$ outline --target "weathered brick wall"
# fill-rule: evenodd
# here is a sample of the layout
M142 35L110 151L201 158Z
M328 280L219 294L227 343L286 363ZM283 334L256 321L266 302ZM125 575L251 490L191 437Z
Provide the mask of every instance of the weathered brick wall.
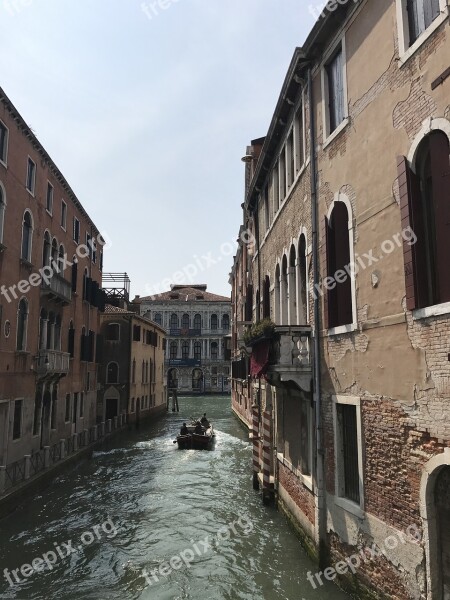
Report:
M311 491L300 482L297 476L278 460L279 482L288 493L291 498L311 523L313 526L315 523L315 512L314 497Z

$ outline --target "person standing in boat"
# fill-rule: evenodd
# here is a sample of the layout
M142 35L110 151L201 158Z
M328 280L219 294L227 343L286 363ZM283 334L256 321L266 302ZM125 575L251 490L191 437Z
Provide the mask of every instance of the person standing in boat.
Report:
M186 423L183 423L183 424L180 431L180 435L184 436L189 434L189 431L187 427Z
M200 422L201 421L197 421L194 433L198 435L203 435L204 433L203 427L202 426Z
M206 428L209 427L209 422L206 416L206 414L205 412L201 420L201 424Z

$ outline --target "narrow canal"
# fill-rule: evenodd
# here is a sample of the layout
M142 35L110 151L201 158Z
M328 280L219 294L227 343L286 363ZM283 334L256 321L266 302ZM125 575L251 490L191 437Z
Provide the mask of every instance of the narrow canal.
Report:
M251 489L251 449L247 435L232 415L229 398L180 398L180 414L168 414L156 423L141 426L140 430L121 433L105 447L61 476L43 493L26 501L14 514L0 522L0 598L21 600L129 600L133 599L252 600L340 600L348 597L330 583L314 591L306 577L307 571L317 571L283 517L276 510L263 507L258 494ZM206 411L216 428L217 440L214 451L179 451L172 442L183 421Z

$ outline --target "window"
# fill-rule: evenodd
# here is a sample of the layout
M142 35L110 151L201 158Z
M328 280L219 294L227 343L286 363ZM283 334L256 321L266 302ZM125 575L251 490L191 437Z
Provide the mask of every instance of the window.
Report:
M107 333L107 338L105 338L109 341L119 341L120 339L120 325L115 323L110 323L112 324L108 324Z
M119 367L117 363L115 362L110 362L107 367L107 383L111 384L115 384L119 383Z
M73 322L71 320L70 322L68 334L68 354L69 352L71 358L74 358L75 348L75 330L73 326Z
M70 422L70 418L71 400L71 396L70 394L66 394L65 405L65 423L66 423Z
M218 328L218 316L214 314L211 317L211 330L217 330Z
M298 173L302 167L305 161L305 143L304 134L303 111L303 103L298 110L295 119L295 152L296 172Z
M287 184L288 190L292 185L295 178L295 160L294 137L294 131L292 130L288 137L287 142L286 149L287 171Z
M182 358L186 360L187 359L189 358L190 348L190 342L188 341L184 341L182 344Z
M177 351L178 351L176 342L172 341L171 343L170 341L169 353L170 351L170 360L175 360L177 357Z
M325 132L327 137L333 133L344 120L346 116L345 111L344 68L344 57L342 43L334 53L331 58L325 66L325 77L323 94L327 105L325 112L326 122Z
M19 303L18 307L17 326L17 342L16 347L17 351L26 351L27 333L28 311L28 304L26 299L22 298Z
M225 314L222 317L222 330L224 331L228 331L230 327L230 319L229 315Z
M279 164L279 196L280 204L285 199L286 193L286 155L285 157L286 149L284 146L280 155Z
M363 504L362 481L362 448L360 426L360 398L340 396L333 399L334 411L335 444L336 466L336 495L351 501L359 505Z
M61 219L60 224L63 229L66 230L67 218L67 206L63 199L61 202Z
M75 242L79 243L80 237L80 222L75 216L73 219L73 238Z
M15 400L14 404L13 427L13 440L19 439L21 437L22 421L22 408L23 400Z
M1 183L0 184L0 246L3 242L4 238L4 223L6 207L6 198L5 194L4 189Z
M80 394L80 403L79 414L80 418L83 418L84 414L84 394L82 391Z
M267 184L264 189L263 196L264 207L265 229L266 233L269 230L270 226L270 219L269 198L269 192Z
M270 313L270 280L269 276L266 276L263 286L263 319L268 318L270 318L271 314Z
M153 321L159 325L162 325L162 317L161 313L156 313L153 320L155 320Z
M194 359L197 360L201 360L202 348L201 342L199 341L198 341L194 343Z
M353 245L353 225L346 204L341 201L336 201L333 206L329 221L325 216L324 230L325 228L323 250L326 254L326 259L323 259L325 273L327 277L324 281L324 288L326 292L324 304L325 316L325 327L332 328L349 325L354 322L354 275L350 269L352 249L350 245L350 240Z
M274 192L273 212L275 216L279 208L280 204L280 200L279 177L279 167L277 162L273 170L272 180L273 194Z
M188 314L183 314L182 318L181 327L182 329L187 330L189 329L190 325L190 319Z
M135 412L135 399L134 396L131 400L131 403L130 412L133 413Z
M450 302L450 273L448 269L448 258L450 254L450 239L448 228L450 221L450 205L448 194L450 179L450 146L448 136L440 130L434 130L422 140L418 148L414 174L405 157L401 157L398 162L399 182L401 192L400 203L403 232L410 231L410 235L403 237L404 258L406 281L406 299L408 309L412 310L443 303Z
M27 174L26 187L29 192L34 196L35 190L36 166L36 165L32 159L28 157L27 168Z
M132 382L134 385L136 378L136 361L137 360L133 359L132 368Z
M137 325L134 325L133 328L133 341L138 342L142 341L141 340L141 327Z
M0 161L6 166L7 160L8 142L9 134L8 130L4 124L0 120Z
M173 313L170 318L170 329L178 329L179 323L178 316L174 313Z
M194 329L198 331L201 331L202 323L201 315L200 314L196 314L194 317Z
M211 359L215 361L218 360L218 346L217 342L212 342L211 345Z
M71 275L71 282L72 292L76 293L77 289L78 265L78 260L76 256L74 256L72 260Z
M33 223L31 214L29 211L25 211L23 219L22 228L22 241L21 258L25 261L29 263L31 262L32 241L33 227Z
M51 215L53 211L53 206L54 188L48 181L47 186L46 205L46 209L49 214Z
M429 28L433 21L439 17L440 11L440 4L439 0L407 0L406 4L408 21L409 41L410 47L424 31Z

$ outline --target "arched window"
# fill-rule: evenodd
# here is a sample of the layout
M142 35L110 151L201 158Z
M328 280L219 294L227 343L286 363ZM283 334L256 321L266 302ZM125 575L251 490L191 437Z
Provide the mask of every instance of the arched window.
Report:
M188 341L183 341L182 344L182 357L183 359L187 359L189 358L190 348L190 342Z
M109 325L108 323L107 334L107 338L105 338L109 341L119 341L120 339L120 325L116 323L110 323Z
M28 304L26 299L22 298L19 303L18 307L17 326L17 343L16 345L17 351L26 351L27 333L28 311Z
M4 239L4 223L6 207L6 199L4 190L2 185L0 182L0 244L2 244Z
M119 381L119 367L117 363L115 362L110 362L107 366L107 383L112 384L117 384Z
M304 234L301 234L299 244L297 267L297 276L298 280L297 284L299 308L299 324L307 324L309 321L309 317L307 309L307 292L308 282L307 277L306 254L307 250L306 245L306 239Z
M51 265L54 270L56 265L57 267L58 261L58 244L56 238L54 238L52 242L51 249Z
M201 360L202 350L202 345L200 341L196 341L194 344L194 359L197 360Z
M86 300L88 299L88 292L89 294L88 287L88 271L86 267L83 274L83 299Z
M177 342L173 341L171 342L170 343L170 360L175 360L177 357L177 350L178 352Z
M162 325L162 317L161 313L156 313L153 320L155 320L153 321L159 325Z
M50 235L48 231L46 231L44 235L43 247L43 251L42 262L43 266L50 266L51 246Z
M212 342L211 345L211 358L213 361L217 361L218 359L218 346L217 342Z
M270 318L271 314L270 313L270 280L269 276L266 276L264 281L263 290L263 318Z
M182 323L181 328L184 329L189 329L190 325L190 319L188 314L184 314L182 317Z
M218 317L216 314L212 314L214 315L211 315L211 330L217 330L218 328Z
M21 258L27 262L31 262L32 241L33 225L32 217L30 211L25 211L22 224L22 241Z
M194 329L197 330L201 330L202 324L201 314L196 314L194 317Z
M39 326L39 349L42 350L46 349L47 345L47 321L48 323L47 311L43 308L40 313Z
M58 259L58 266L59 272L63 274L65 263L64 256L65 258L65 250L63 245L62 244L59 246Z
M70 321L69 329L68 334L68 354L69 352L71 358L75 357L74 356L75 344L75 330L73 325L73 321Z
M61 351L61 330L62 320L60 315L57 315L56 318L55 322L54 341L54 349L58 351Z
M422 140L418 148L414 174L405 158L399 162L399 182L401 193L400 204L402 219L406 281L406 299L409 310L450 302L450 272L448 266L450 254L450 198L449 194L450 176L450 150L449 139L443 131L434 130Z
M78 260L76 256L75 255L72 259L71 281L72 291L75 292L77 291L77 287L78 267Z
M281 324L281 273L280 266L281 265L277 264L275 272L275 293L274 297L275 301L275 323L279 325Z
M179 325L179 320L177 314L173 313L170 318L170 329L178 329Z
M288 287L288 264L286 255L284 255L282 261L281 271L280 292L280 317L281 325L288 325L288 296L289 292Z
M289 314L288 321L291 326L297 324L297 292L296 269L296 251L294 245L292 245L290 250L289 259L288 282L288 298L289 296L288 306Z
M326 276L334 278L335 286L328 286L326 306L328 321L328 327L332 328L352 324L353 318L352 283L351 276L337 278L337 273L347 273L351 259L349 232L353 232L349 222L349 214L346 204L341 201L336 201L331 212L330 219L326 221L326 239L327 271Z
M222 330L225 331L229 331L230 327L230 318L228 314L224 314L222 317Z
M47 349L51 350L54 349L55 333L55 324L56 322L55 315L52 311L51 313L50 311L48 319L47 332Z

